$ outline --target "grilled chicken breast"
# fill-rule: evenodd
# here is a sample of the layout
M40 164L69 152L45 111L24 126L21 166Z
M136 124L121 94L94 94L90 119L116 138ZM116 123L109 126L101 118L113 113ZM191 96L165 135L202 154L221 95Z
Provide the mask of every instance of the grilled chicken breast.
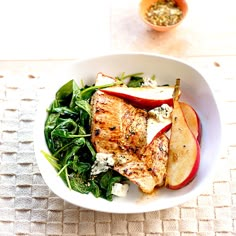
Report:
M146 164L153 173L155 175L156 183L159 187L160 186L164 185L166 174L167 167L168 153L169 140L165 134L163 134L159 137L154 139L150 144L146 146L144 151L141 156L141 160L146 163Z
M92 109L91 140L97 152L104 153L112 153L115 162L114 169L122 175L126 177L131 181L138 185L143 192L147 193L151 193L158 184L158 186L163 185L166 168L164 161L166 158L166 150L161 149L164 138L162 137L163 140L156 140L147 146L147 112L144 110L136 108L126 102L122 99L104 93L98 90L93 96L91 101ZM161 152L165 156L162 161Z
M139 153L142 148L146 145L146 136L147 112L141 109L137 109L131 105L127 103L122 99L106 94L102 92L98 91L93 96L91 104L92 104L92 122L91 126L92 136L92 141L94 145L98 152L120 152L125 150L126 152Z

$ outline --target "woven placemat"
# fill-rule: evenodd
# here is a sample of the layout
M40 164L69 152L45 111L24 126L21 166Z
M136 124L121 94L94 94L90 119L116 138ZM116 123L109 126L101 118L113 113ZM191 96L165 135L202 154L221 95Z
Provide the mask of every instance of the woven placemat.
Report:
M128 235L141 236L166 235L170 236L189 235L204 235L208 236L215 235L219 236L233 235L236 229L236 140L232 140L226 146L220 158L218 170L213 182L209 184L202 194L188 202L179 206L164 210L140 214L108 214L80 208L65 202L50 191L42 178L35 160L33 145L33 128L38 101L45 86L38 76L28 75L21 77L16 77L0 75L0 199L0 236L23 235L41 236L46 235L63 235L67 236L84 235ZM235 127L236 117L223 125L232 132L236 131ZM226 102L225 106L230 108L232 101Z

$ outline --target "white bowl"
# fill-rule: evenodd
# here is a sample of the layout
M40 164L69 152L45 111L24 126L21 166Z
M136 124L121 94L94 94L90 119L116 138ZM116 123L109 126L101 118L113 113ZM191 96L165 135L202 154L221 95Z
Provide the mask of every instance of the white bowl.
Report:
M177 59L164 56L150 54L130 53L125 54L117 54L101 56L79 61L72 62L64 71L59 67L55 77L49 78L45 94L40 102L35 128L35 139L34 139L36 159L43 178L51 190L57 195L68 202L78 206L98 211L116 213L138 213L159 210L169 208L183 203L199 195L210 181L219 156L221 144L221 123L219 110L215 99L213 93L206 80L198 71L191 66ZM44 137L44 123L47 115L46 110L54 98L56 92L63 84L74 78L80 84L81 78L85 84L93 84L98 71L107 74L115 76L120 75L123 71L127 74L142 72L148 76L156 75L160 84L174 84L177 77L181 79L181 88L182 90L181 101L185 101L192 105L199 114L202 125L201 156L200 167L196 178L187 186L179 190L171 190L163 188L150 195L146 195L140 192L136 186L132 185L126 198L116 198L111 202L100 198L96 198L91 194L81 194L68 188L57 174L55 170L40 152L41 150L48 151Z

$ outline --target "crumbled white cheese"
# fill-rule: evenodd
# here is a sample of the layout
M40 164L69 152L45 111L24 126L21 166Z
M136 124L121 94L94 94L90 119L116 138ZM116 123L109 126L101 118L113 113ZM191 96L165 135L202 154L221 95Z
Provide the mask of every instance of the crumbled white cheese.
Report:
M152 77L143 77L144 84L143 82L142 87L157 87L158 86L156 78L154 76Z
M91 169L91 175L98 175L100 173L105 172L114 165L114 163L113 154L99 153L96 154L96 159Z
M167 104L164 104L159 107L157 107L149 111L148 113L150 116L154 116L157 120L161 122L165 119L171 118L170 117L173 110L173 108Z
M127 184L115 183L112 188L112 192L111 192L112 194L117 196L120 197L125 197L127 194L129 187L129 185Z

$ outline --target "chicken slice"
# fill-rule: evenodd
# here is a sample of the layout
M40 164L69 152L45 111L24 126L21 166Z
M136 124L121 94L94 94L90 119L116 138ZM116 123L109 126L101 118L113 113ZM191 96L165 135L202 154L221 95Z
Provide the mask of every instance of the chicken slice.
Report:
M143 110L138 109L127 103L122 99L109 95L102 93L104 92L97 91L93 96L91 103L92 107L92 116L91 131L92 135L91 140L97 152L106 152L114 153L126 151L138 154L146 144L147 136L146 132L147 120L147 112Z
M150 171L152 171L156 178L156 182L158 186L160 186L164 185L165 181L167 167L168 155L168 149L169 141L168 137L164 134L163 134L159 137L154 139L150 144L146 146L144 151L142 154L140 159L144 162L145 162L148 167Z
M122 99L102 93L104 92L97 91L93 96L91 103L92 107L91 140L97 152L108 153L112 153L115 162L114 169L122 175L128 178L132 182L138 185L143 192L147 193L151 193L154 189L156 185L156 179L152 172L148 168L145 162L141 161L139 157L143 151L143 149L146 145L146 138L147 112L143 110L138 109L127 103Z
M154 189L157 184L156 178L148 168L145 162L140 161L140 160L135 154L129 155L128 153L128 155L124 153L125 154L115 154L114 156L115 162L114 169L122 175L126 177L132 182L139 186L140 189L145 193L152 193Z

